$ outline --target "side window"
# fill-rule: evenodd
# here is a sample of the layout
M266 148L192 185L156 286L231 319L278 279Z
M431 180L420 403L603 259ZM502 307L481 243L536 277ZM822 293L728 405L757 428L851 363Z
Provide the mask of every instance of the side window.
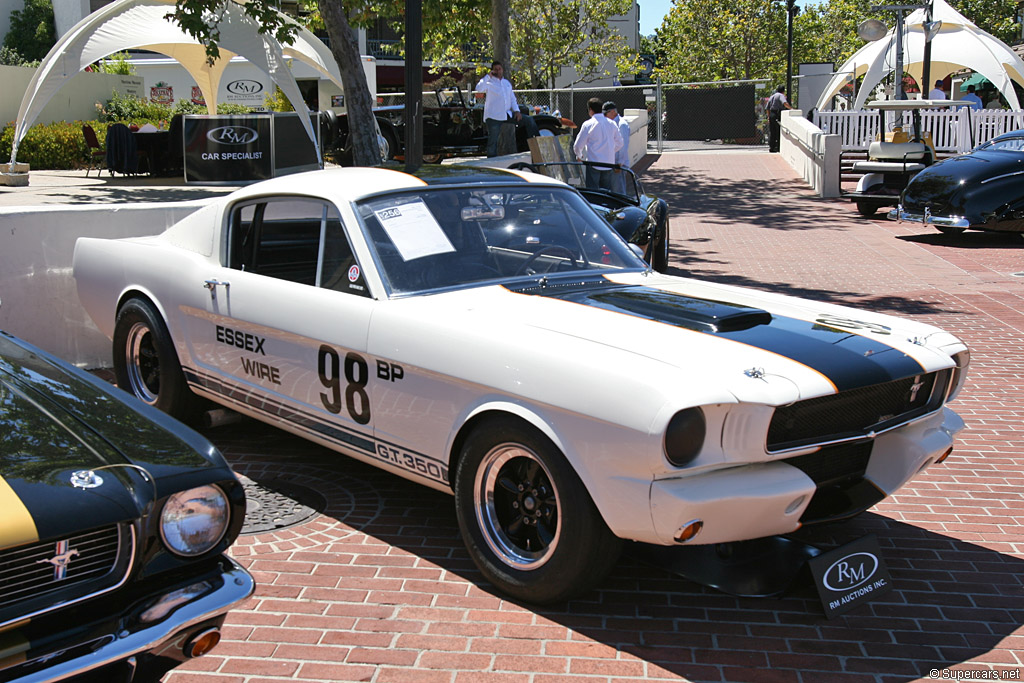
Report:
M326 219L322 269L319 282L321 287L368 297L369 293L362 271L354 256L347 236L336 209L333 204L329 209Z
M237 207L232 214L230 237L229 267L283 280L313 286L318 285L363 296L369 296L361 270L356 262L336 208L330 204L316 200L295 198L257 201Z

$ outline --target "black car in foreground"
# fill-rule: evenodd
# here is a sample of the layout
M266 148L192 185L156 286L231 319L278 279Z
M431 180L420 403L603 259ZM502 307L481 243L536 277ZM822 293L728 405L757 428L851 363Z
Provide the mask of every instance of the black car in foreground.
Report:
M977 147L969 153L945 160L924 169L913 178L902 193L899 206L888 214L889 219L922 223L947 233L961 233L966 229L1009 232L1024 232L1024 129L1001 135Z
M646 194L640 181L632 170L613 164L583 161L577 162L517 163L510 168L528 170L560 180L576 188L593 208L628 242L643 251L638 253L655 271L665 273L668 267L670 231L668 206L664 200ZM587 187L585 180L587 167L613 170L613 190Z
M0 331L0 681L50 681L82 676L93 681L155 680L182 661L207 653L218 641L226 612L251 594L255 585L248 573L225 555L244 522L244 490L218 451L206 439L161 412L13 336Z

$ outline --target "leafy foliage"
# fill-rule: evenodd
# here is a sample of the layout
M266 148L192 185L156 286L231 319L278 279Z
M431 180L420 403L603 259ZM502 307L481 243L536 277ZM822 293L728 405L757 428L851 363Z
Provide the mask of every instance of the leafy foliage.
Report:
M115 122L136 123L140 121L159 121L171 117L171 107L128 95L123 95L114 90L110 99L102 105L97 105L100 121L107 122Z
M34 170L64 170L84 167L89 158L89 151L82 132L83 121L69 122L60 121L48 124L38 124L30 128L19 146L18 153L18 161L29 163ZM4 127L0 134L0 156L6 159L10 157L15 125L11 124ZM94 128L101 145L103 146L108 123L85 122Z
M687 82L763 78L780 78L786 67L786 17L785 4L771 0L736 0L730 3L723 3L716 0L677 0L655 35L663 56L656 71L663 81Z
M39 60L43 59L56 42L56 36L53 7L51 0L25 0L24 9L11 12L10 28L3 42L4 46L13 50L27 61Z
M14 49L6 46L0 46L0 65L13 66L20 66L24 67L35 68L39 66L40 60L27 60Z
M269 111L284 112L289 112L294 111L294 107L279 87L275 85L273 92L265 94L264 105Z
M96 67L96 70L101 73L120 75L133 75L136 73L133 65L129 60L129 56L127 52L118 52L99 62Z
M554 88L556 80L563 67L574 67L578 75L576 82L593 80L610 74L610 61L630 53L625 37L608 24L611 17L629 12L632 0L565 0L558 2L536 2L532 0L512 0L510 17L512 45L512 69L519 87Z

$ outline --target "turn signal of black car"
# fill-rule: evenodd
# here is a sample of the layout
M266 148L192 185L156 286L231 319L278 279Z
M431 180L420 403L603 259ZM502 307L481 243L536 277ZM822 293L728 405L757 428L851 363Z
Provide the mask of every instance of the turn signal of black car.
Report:
M673 416L668 425L665 435L665 453L668 460L675 466L682 467L693 461L699 454L702 448L706 432L706 423L702 409L697 406L680 411Z

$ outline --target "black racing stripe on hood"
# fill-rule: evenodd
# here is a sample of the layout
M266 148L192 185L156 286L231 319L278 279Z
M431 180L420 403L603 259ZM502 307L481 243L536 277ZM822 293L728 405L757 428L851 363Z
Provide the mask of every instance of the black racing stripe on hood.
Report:
M916 360L873 336L867 337L823 324L770 314L766 311L727 302L696 298L644 286L610 285L594 285L548 292L543 288L524 289L519 292L547 296L717 336L777 354L812 368L826 377L841 391L890 381L923 373L923 368Z

